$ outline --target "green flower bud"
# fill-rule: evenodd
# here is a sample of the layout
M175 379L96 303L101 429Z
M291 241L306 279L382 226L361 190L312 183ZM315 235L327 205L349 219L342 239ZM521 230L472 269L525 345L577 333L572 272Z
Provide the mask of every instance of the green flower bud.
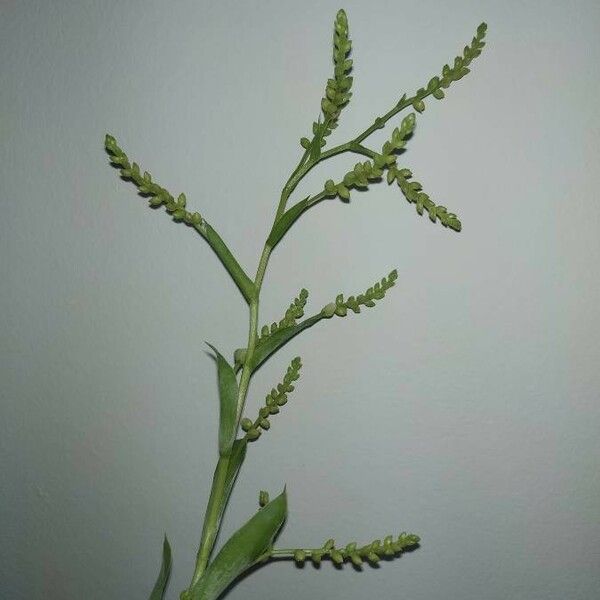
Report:
M360 556L356 553L352 553L351 555L350 553L350 558L353 564L358 567L362 565L363 561Z
M425 104L423 100L417 100L419 101L415 101L412 106L417 112L422 113L425 109Z
M262 507L267 506L265 505L269 503L269 495L267 491L261 490L259 494L259 505Z
M402 137L404 137L413 131L415 127L416 123L416 116L414 113L410 113L403 119L401 125L401 129Z
M327 193L331 194L335 194L336 192L336 186L333 180L330 179L325 182L325 184L324 188Z
M242 364L245 360L247 352L246 348L239 348L235 350L234 355L234 359L235 363Z
M347 312L347 310L346 306L342 305L338 305L340 306L336 306L335 313L338 316L342 317L346 316Z
M343 184L339 184L336 186L336 190L339 196L344 200L349 200L350 196L350 194L348 188Z
M427 86L427 90L431 92L437 88L439 87L440 80L438 76L434 76L429 82Z
M323 548L325 550L330 550L334 548L335 546L335 540L333 539L329 539L324 543Z
M321 314L326 318L330 318L334 315L336 310L336 307L335 303L329 303L321 310Z
M247 432L247 438L251 441L255 440L259 438L261 434L260 430L253 428Z
M303 562L306 558L306 553L303 549L299 549L294 552L294 560L297 562Z

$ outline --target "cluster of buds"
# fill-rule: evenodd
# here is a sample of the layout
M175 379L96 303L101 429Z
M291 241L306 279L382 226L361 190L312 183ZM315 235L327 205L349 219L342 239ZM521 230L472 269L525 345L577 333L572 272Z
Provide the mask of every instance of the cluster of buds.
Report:
M383 144L381 154L374 156L374 165L381 168L387 168L396 163L396 153L404 148L409 137L413 134L416 124L416 117L414 113L410 113L402 120L400 128L397 127L393 130L391 138Z
M257 440L261 434L261 430L268 430L270 426L269 416L279 413L280 407L286 404L288 400L288 394L295 390L293 382L299 379L302 365L300 357L295 357L291 362L283 379L266 397L264 406L260 408L258 417L254 422L248 418L242 419L241 424L242 429L246 432L245 438L249 441Z
M131 180L136 186L140 194L144 196L150 196L149 205L154 208L164 205L167 212L171 214L174 220L185 223L196 228L202 228L203 220L200 214L196 212L192 213L186 210L186 196L182 193L176 199L164 188L152 181L152 176L147 171L142 174L139 166L136 162L131 163L123 150L118 146L114 137L107 134L105 140L105 147L110 157L110 162L119 168L121 176L125 179Z
M328 80L326 88L326 94L321 103L321 107L326 118L333 120L337 119L342 108L350 99L351 95L350 90L352 83L352 78L346 74L352 69L352 60L347 58L352 46L349 36L349 30L347 17L344 10L339 10L336 16L334 27L334 48L333 52L334 68L334 77Z
M334 72L333 78L328 79L324 96L321 101L321 107L324 117L324 121L319 120L312 125L313 141L304 136L300 141L301 146L307 150L311 149L311 158L317 158L322 148L326 143L324 138L330 135L335 127L342 108L348 103L352 95L350 91L354 79L349 74L352 68L353 61L347 57L353 45L349 37L348 19L344 10L339 10L334 21L333 50Z
M415 95L412 104L413 108L420 113L424 111L425 107L424 98L430 95L439 100L444 98L445 94L443 90L448 88L452 83L458 81L470 72L468 65L476 58L480 55L485 45L484 40L487 28L486 23L481 23L477 29L476 36L473 37L471 45L465 46L462 56L456 56L452 67L448 64L443 65L441 78L437 76L433 77L425 88L420 88Z
M401 533L395 540L391 534L382 541L378 539L366 545L359 547L354 541L341 548L336 547L334 539L328 539L320 549L296 549L293 554L293 559L302 564L306 559L310 559L315 565L319 565L324 558L328 558L335 564L340 566L348 560L357 567L361 566L365 560L372 564L376 564L384 557L391 558L407 550L416 548L420 541L419 536L413 534Z
M370 181L380 179L382 175L382 170L378 168L370 161L356 164L353 170L345 174L343 181L337 184L332 180L326 180L324 187L325 196L332 197L338 196L343 200L347 201L351 198L349 188L353 187L360 188L364 188L368 187Z
M411 113L402 120L400 127L393 130L391 138L383 144L381 153L372 152L372 159L355 165L352 171L347 172L341 182L337 184L332 180L326 180L324 187L324 196L329 197L339 196L343 200L348 201L350 197L350 188L367 188L370 182L379 180L383 174L383 170L395 166L398 151L404 148L408 139L413 132L416 124L415 114Z
M262 341L274 333L279 329L296 325L297 320L304 316L304 309L306 305L309 294L307 290L303 288L297 298L296 296L286 311L284 317L278 322L273 322L270 326L265 325L261 328L259 342Z
M360 313L360 306L371 307L375 307L375 301L383 299L387 291L394 286L397 278L397 270L393 269L387 277L384 277L378 282L364 292L355 296L349 296L345 301L343 294L339 294L336 298L335 302L327 305L322 309L321 313L323 317L328 318L333 317L334 315L342 317L346 316L348 310L352 310L356 314Z
M417 181L409 181L412 177L412 172L408 169L399 169L395 167L389 168L387 180L390 184L395 180L408 202L414 203L418 214L422 215L425 210L427 211L431 221L435 223L438 218L444 227L448 227L456 231L460 231L462 226L456 214L448 212L445 206L437 205L430 199L429 195L422 191L422 185Z

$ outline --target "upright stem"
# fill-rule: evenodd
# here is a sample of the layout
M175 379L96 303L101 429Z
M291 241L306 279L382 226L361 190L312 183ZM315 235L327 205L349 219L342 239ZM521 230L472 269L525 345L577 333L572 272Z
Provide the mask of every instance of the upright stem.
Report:
M230 456L221 456L218 462L214 474L210 497L205 516L202 534L194 574L190 585L190 589L196 584L206 569L219 529L221 516L226 502L225 491L230 460ZM260 259L255 281L258 296L250 304L250 310L248 343L246 357L239 384L237 407L237 425L238 427L242 416L251 376L251 363L257 340L260 289L263 281L271 250L266 244Z
M220 456L213 476L213 480L211 492L205 516L199 550L197 556L196 566L190 586L189 590L197 583L206 568L213 547L218 533L220 516L224 499L225 488L230 459L230 456Z

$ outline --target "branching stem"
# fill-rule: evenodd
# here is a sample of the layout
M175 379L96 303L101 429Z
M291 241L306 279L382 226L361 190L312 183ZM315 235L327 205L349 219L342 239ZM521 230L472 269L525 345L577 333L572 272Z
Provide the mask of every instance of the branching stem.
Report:
M375 131L384 127L388 120L413 103L415 98L404 98L382 117L377 118L371 126L351 140L328 150L315 159L310 159L307 149L283 188L275 217L275 221L284 213L288 199L304 176L316 165L329 158L347 152L354 152L372 158L377 154L360 143ZM229 461L228 457L221 457L217 465L205 518L196 567L190 588L199 580L206 568L217 537L219 526L219 518L228 499L225 495L226 477ZM252 372L251 366L257 338L260 293L272 249L269 245L265 244L260 258L254 283L256 291L256 297L250 304L249 332L246 356L240 379L237 409L237 422L238 428L242 416ZM328 196L322 192L309 199L308 206L312 206ZM293 556L293 550L273 550L271 556Z
M324 160L343 153L352 152L372 158L378 153L362 145L362 142L378 129L383 128L388 121L397 114L414 103L417 98L423 99L430 95L430 93L426 93L407 98L405 94L402 98L392 109L382 116L375 119L372 125L359 134L351 140L345 143L334 147L320 154L319 158L307 160L309 154L308 149L304 154L300 162L286 183L283 189L276 215L277 220L285 210L287 202L291 194L302 179L311 169Z

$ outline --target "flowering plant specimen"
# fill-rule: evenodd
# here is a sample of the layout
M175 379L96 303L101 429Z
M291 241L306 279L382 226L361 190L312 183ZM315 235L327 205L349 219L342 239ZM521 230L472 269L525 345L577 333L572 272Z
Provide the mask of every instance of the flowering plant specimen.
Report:
M316 564L326 559L337 565L349 562L359 569L363 563L376 563L383 557L392 557L417 547L421 541L417 535L405 533L360 544L337 545L333 538L314 548L276 548L273 543L287 516L286 489L271 501L267 492L259 491L259 510L228 539L215 556L213 551L225 509L249 446L271 427L271 420L287 402L302 367L299 356L292 360L281 382L269 392L257 415L250 417L245 414L245 404L253 373L294 337L321 321L361 312L362 307L374 307L395 284L398 273L394 270L360 294L347 296L340 294L309 317L304 317L309 293L302 289L280 319L269 325L259 326L259 305L262 286L271 253L301 215L326 200L338 198L347 203L354 189L364 190L385 179L389 185L396 183L406 200L414 205L419 216L426 212L430 220L456 232L462 230L458 216L432 200L409 169L399 164L399 155L414 132L417 113L423 113L428 98L443 99L449 86L469 73L469 65L483 50L486 24L480 24L470 45L435 77L409 97L406 93L384 114L347 142L327 148L328 139L337 125L342 111L351 99L353 87L351 49L347 16L341 9L335 17L333 39L334 76L328 79L318 118L313 124L310 136L301 138L302 157L283 187L272 225L259 260L255 278L249 276L214 228L197 212L189 211L185 194L174 196L128 158L113 136L106 134L105 147L112 164L118 168L122 177L132 182L153 208L164 207L174 220L185 224L203 237L216 254L239 289L249 308L249 335L245 345L234 352L231 362L211 344L216 360L220 406L218 456L194 570L188 588L181 593L180 600L213 600L221 596L235 579L254 565L276 558L290 558L300 563L309 560ZM360 154L361 160L338 181L327 179L321 190L289 205L291 197L298 184L314 166L340 154ZM171 548L165 537L162 567L149 600L159 600L164 597L171 566ZM367 142L368 138L400 113L410 108L415 109L401 119L381 148L375 151Z

